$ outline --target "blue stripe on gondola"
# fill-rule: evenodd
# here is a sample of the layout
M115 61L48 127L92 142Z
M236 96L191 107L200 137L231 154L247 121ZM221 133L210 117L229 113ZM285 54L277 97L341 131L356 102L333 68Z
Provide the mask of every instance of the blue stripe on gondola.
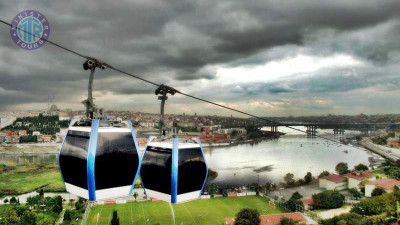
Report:
M129 119L128 121L128 125L131 131L132 136L135 146L135 147L139 161L138 159L138 167L132 184L131 188L129 192L129 195L133 194L132 193L137 179L140 174L140 170L142 162L142 157L140 155L139 148L138 146L136 137L132 123Z
M207 180L208 174L208 166L204 153L201 142L200 138L197 138L197 141L200 147L201 151L206 167L206 174L202 187L200 192L200 196L198 197L201 197L201 193L202 194Z
M98 131L99 127L99 120L95 119L92 122L90 137L88 153L87 164L87 173L88 185L89 199L90 201L94 201L96 200L96 196L95 191L96 191L95 182L95 159L97 148Z
M172 158L171 177L171 203L177 203L178 183L178 168L179 148L179 139L177 138L173 138L172 154Z

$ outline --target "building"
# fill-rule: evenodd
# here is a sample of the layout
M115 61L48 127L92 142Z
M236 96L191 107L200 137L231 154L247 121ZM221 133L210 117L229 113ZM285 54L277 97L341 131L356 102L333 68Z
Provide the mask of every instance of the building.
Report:
M391 147L398 147L400 144L400 138L396 137L394 138L388 138L387 141L387 145Z
M314 202L312 198L308 199L301 199L302 203L303 201L304 208L305 210L309 210L312 209Z
M347 187L348 189L355 188L360 189L360 183L366 180L373 181L371 180L375 180L375 176L371 173L366 171L357 171L343 175L341 176L347 178Z
M51 135L42 135L42 141L45 142L51 142Z
M260 215L260 225L279 225L282 219L284 218L288 218L293 220L300 224L304 224L306 221L305 217L299 212L292 212L290 213L271 214L269 215ZM226 218L226 224L233 225L235 224L235 218Z
M393 191L394 187L398 186L399 188L400 184L400 181L395 179L379 179L381 180L369 181L365 184L365 196L367 197L371 197L372 195L373 190L376 188L381 188L385 190L385 191L389 193Z
M27 135L27 131L25 130L19 130L19 134L17 135L22 136L26 136Z
M328 190L342 190L347 188L347 178L341 176L336 174L332 174L327 176L326 176L319 179L319 187L324 188Z
M247 132L246 129L242 128L230 128L226 129L222 129L218 132L226 134L232 134L235 130L236 134L241 135L246 135Z

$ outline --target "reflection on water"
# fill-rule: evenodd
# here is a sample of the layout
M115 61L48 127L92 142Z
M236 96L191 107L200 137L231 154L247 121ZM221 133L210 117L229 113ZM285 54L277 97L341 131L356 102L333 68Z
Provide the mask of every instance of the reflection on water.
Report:
M28 154L30 155L22 154L10 154L0 153L0 163L3 163L9 165L18 165L37 164L41 164L56 163L57 161L57 154L40 154L34 155Z
M333 171L338 162L347 162L350 168L359 163L368 164L369 153L361 149L349 146L345 146L318 138L307 138L303 133L279 128L288 135L286 135L277 140L265 141L254 144L246 144L235 146L221 148L205 149L205 155L209 167L218 172L218 177L212 181L218 184L222 187L229 186L240 186L258 182L265 185L265 182L273 182L277 183L282 182L285 174L290 172L294 174L295 178L304 178L305 174L310 171L315 176L324 170ZM318 130L319 134L337 140L341 137L332 135L330 130ZM354 136L359 133L355 131L346 131L344 136Z

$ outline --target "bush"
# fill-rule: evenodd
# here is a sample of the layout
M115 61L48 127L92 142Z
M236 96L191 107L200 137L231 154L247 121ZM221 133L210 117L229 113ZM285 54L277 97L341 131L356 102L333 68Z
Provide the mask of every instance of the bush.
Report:
M383 189L378 187L374 189L371 194L372 197L377 196L383 195L383 194L387 192Z
M349 188L349 193L356 199L358 199L362 197L362 193L360 192L355 188L351 188L350 190Z
M323 225L338 225L342 224L351 225L357 225L361 224L361 220L364 218L362 216L354 213L346 213L348 214L344 214L337 216L336 216L330 219L320 221L320 224Z
M259 213L254 209L245 209L247 208L240 210L235 219L235 225L258 225L260 224Z
M355 204L351 210L351 212L356 213L360 215L370 216L371 215L378 215L386 211L386 206L385 197L383 196L379 196L371 198L365 199L364 199L360 202L356 204Z
M296 224L295 221L289 218L282 218L279 224L282 225L294 225Z
M327 190L329 191L324 191L320 193L316 194L315 193L312 197L314 202L314 207L322 209L329 209L338 208L342 206L343 206L345 197L337 191Z

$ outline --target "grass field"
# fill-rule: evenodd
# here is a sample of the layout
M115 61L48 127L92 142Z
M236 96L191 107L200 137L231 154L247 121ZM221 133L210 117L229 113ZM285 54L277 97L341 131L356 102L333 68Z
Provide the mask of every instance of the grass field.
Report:
M56 164L48 164L46 165L15 166L14 168L0 173L0 191L1 191L7 194L21 194L30 192L35 190L41 187L46 191L64 191L65 187L62 181L61 175Z
M185 203L174 205L173 206L175 214L176 224L183 225L191 225L224 224L226 217L233 217L243 208L250 208L257 209L260 214L270 214L283 212L283 210L279 208L274 208L268 205L268 200L265 198L257 196L246 196L248 197L226 198L220 198L197 200ZM115 205L100 205L93 208L89 217L88 222L89 225L101 225L109 224L113 210L117 210L120 220L121 225L125 224L130 225L133 220L135 225L139 224L144 225L153 225L159 223L163 225L168 225L172 224L171 212L168 203L164 202L140 202Z

